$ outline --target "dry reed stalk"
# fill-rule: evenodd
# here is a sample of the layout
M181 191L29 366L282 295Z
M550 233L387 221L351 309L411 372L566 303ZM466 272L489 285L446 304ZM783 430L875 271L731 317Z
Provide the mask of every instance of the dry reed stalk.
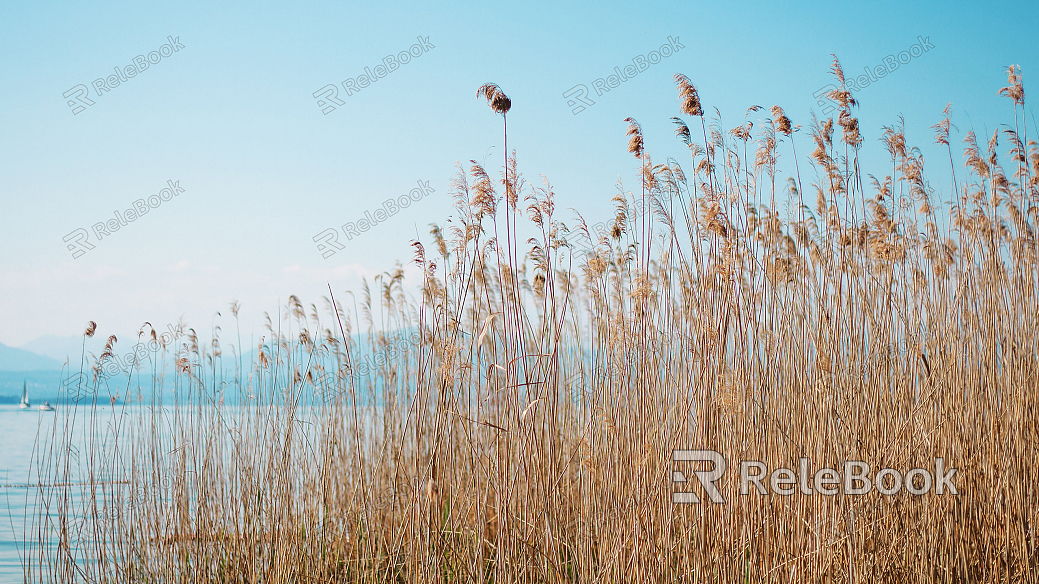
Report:
M1005 176L994 139L985 151L969 133L954 208L943 217L900 124L885 130L891 169L868 198L859 177L860 133L849 93L836 91L842 136L835 140L833 119L811 123L817 206L783 219L776 205L779 148L797 129L777 105L755 138L752 122L708 136L699 95L687 77L675 77L684 114L702 118L702 145L676 117L679 137L691 150L692 168L649 166L638 125L632 120L629 149L643 161L643 199L619 195L611 227L582 265L570 265L550 186L526 189L512 158L506 160L506 208L527 200L534 230L526 262L517 262L518 231L507 215L504 245L484 224L495 220L496 192L486 171L476 163L454 181L459 228L433 230L437 259L416 241L416 261L423 271L423 297L415 303L404 293L401 272L378 280L353 319L329 297L328 324L293 297L247 371L239 364L232 384L223 383L218 339L153 353L156 375L142 407L72 409L37 453L37 502L26 549L28 581L58 582L404 582L1029 582L1039 573L1039 476L1037 469L1039 348L1038 146L1009 131L1016 181ZM719 483L727 505L674 505L671 452L676 449L716 449L729 461L761 460L771 469L809 458L814 469L859 459L875 467L928 467L937 456L956 469L957 495L740 496L731 473ZM371 326L378 313L386 331L414 331L420 340L395 349ZM512 106L495 85L479 89L498 114ZM1024 108L1019 72L1011 67L1005 95ZM795 163L788 196L803 201L800 170ZM952 151L947 108L936 139ZM232 387L241 407L226 406L216 391ZM156 390L169 381L176 390L171 404ZM636 257L657 237L656 254ZM75 451L77 427L87 435ZM361 375L359 363L378 364Z

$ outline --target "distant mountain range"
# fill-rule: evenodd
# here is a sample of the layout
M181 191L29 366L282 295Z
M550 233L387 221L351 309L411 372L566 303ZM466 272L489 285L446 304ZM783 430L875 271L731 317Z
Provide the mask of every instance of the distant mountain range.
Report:
M60 371L65 358L60 361L52 357L27 350L7 346L0 343L0 371L17 372L50 371Z
M78 370L82 354L98 356L102 352L108 336L98 334L90 339L80 335L63 337L48 335L40 337L16 348L0 344L0 372L45 371L59 371L67 360ZM132 351L132 347L137 341L136 337L125 337L120 334L115 353L120 355Z
M68 360L73 363L78 363L84 348L84 340L86 340L85 351L97 354L103 349L106 338L98 336L86 339L82 336L75 336L61 337L54 335L45 335L21 346L22 350L28 351L57 361L61 364Z
M30 399L34 404L46 400L56 404L61 403L62 383L76 376L84 366L90 375L90 363L101 353L108 338L104 334L85 339L81 336L61 337L50 335L36 339L17 348L0 344L0 404L16 404L20 399L23 384L27 387ZM98 393L104 402L109 396L148 395L151 390L152 373L146 362L142 369L136 369L134 374L110 372L100 383ZM372 367L369 352L371 348L366 336L355 334L352 341L357 352L359 368ZM138 338L118 336L121 340L116 344L115 359L122 358L124 363L132 363L132 349ZM218 361L228 379L236 375L236 358L233 350L225 345L223 357ZM256 350L250 342L248 351L239 358L244 368L241 379L246 383L256 359ZM392 342L398 346L412 335L414 331L397 331L391 334ZM162 393L169 393L174 377L165 378ZM228 404L238 398L232 394L227 394ZM81 356L85 353L87 357L85 364L81 364ZM166 361L166 367L171 366L171 361ZM63 370L66 361L71 364ZM187 340L181 337L178 342Z
M51 335L40 337L19 347L11 347L0 343L0 373L61 372L65 363L71 364L67 369L77 371L81 368L82 356L87 356L86 363L92 363L101 354L108 339L107 335L98 334L90 338L79 336L62 337ZM239 358L246 371L246 376L256 356L256 351L251 342L244 354L237 358L234 351L228 346L224 346L224 355L220 362L225 370L233 373ZM133 363L133 348L138 340L136 336L117 335L120 340L115 345L115 360L127 364ZM352 340L362 355L368 352L369 346L366 336L355 334ZM150 372L150 365L145 361L140 366L140 372ZM393 337L402 339L410 332L398 331ZM177 343L187 342L184 336L177 338ZM0 391L7 389L0 382ZM11 379L22 378L11 375Z

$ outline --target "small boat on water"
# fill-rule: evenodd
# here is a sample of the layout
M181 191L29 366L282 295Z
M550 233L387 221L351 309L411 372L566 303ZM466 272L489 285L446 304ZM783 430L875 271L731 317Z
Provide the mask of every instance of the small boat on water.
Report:
M23 391L19 408L22 409L30 409L31 405L28 400L27 387L26 383L23 380Z
M45 401L42 405L38 406L38 410L41 411L55 411L55 407L48 403L50 402Z

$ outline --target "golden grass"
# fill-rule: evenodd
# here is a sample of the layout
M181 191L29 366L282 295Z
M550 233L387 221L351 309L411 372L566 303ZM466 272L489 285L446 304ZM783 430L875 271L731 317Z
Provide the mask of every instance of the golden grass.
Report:
M407 298L399 269L365 288L360 311L352 317L340 304L307 312L295 296L261 345L256 359L231 379L222 379L220 340L155 351L157 363L174 363L175 404L139 391L147 407L122 407L114 419L97 407L72 411L37 457L40 485L27 554L29 580L37 582L521 582L1027 582L1039 574L1039 431L1036 406L1039 353L1037 213L1039 202L1039 149L1023 129L1024 95L1016 69L1003 93L1013 101L1016 125L997 132L984 150L970 132L958 177L947 118L935 125L937 143L947 146L956 196L944 207L924 179L923 159L896 125L883 134L891 169L868 188L857 156L863 145L849 92L837 90L838 119L814 122L807 129L814 151L800 162L791 148L801 137L778 105L763 124L705 130L702 144L677 117L678 137L690 147L691 166L651 163L637 122L630 120L631 151L643 162L642 195L618 194L611 229L580 262L573 260L568 244L590 234L582 219L571 232L558 221L551 187L530 187L507 160L507 207L498 211L498 185L476 163L454 181L458 215L450 230L432 229L433 255L416 241L416 261L424 273L420 300ZM938 456L955 469L958 495L739 496L732 469L720 483L726 505L672 503L673 449L717 449L734 467L741 459L794 468L806 456L814 469L860 459L875 468L929 468ZM517 262L516 201L522 201L536 235ZM699 94L687 77L676 76L684 114L703 117ZM779 153L789 148L796 163L785 188L777 186ZM421 342L388 348L387 333L418 330ZM508 111L500 88L480 88L497 113ZM86 444L71 449L76 426L87 428ZM364 359L378 370L359 377L353 367ZM221 395L242 397L241 408L224 406ZM364 348L351 341L356 330L372 341ZM500 224L509 245L497 245Z

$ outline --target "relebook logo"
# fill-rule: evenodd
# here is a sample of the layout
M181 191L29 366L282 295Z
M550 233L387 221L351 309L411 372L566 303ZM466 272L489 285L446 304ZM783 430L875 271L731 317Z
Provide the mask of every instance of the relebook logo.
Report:
M142 217L165 202L170 201L186 189L179 187L179 181L167 180L167 187L160 190L158 194L152 195L146 199L142 198L133 202L132 206L121 212L117 210L113 212L114 218L94 224L92 228L95 239L99 241L110 236L115 232ZM63 240L75 260L96 246L90 242L90 234L85 228L78 228L64 236Z
M347 222L343 224L342 229L347 240L351 240L355 237L359 236L398 213L403 209L419 201L435 191L429 185L429 181L422 181L417 181L418 187L414 188L406 195L402 195L396 199L388 199L382 203L382 207L374 210L365 210L364 217L354 222ZM317 245L318 251L322 253L322 258L326 259L345 247L338 239L338 232L333 228L328 228L315 235L312 239Z
M668 36L667 43L663 44L657 50L651 51L645 55L638 55L631 59L631 64L613 67L613 73L593 81L592 86L597 96L601 96L644 71L685 47L677 37ZM562 94L574 115L578 114L596 103L590 96L588 87L584 84L578 84Z
M846 72L844 88L854 95L873 84L903 66L909 64L912 59L920 57L936 46L929 41L929 37L917 36L917 43L912 45L906 50L884 57L881 64L870 67L864 67L864 73L856 76L850 71ZM835 110L838 104L830 96L840 88L831 83L819 89L813 94L824 115L827 115Z
M395 71L400 67L407 64L412 60L420 57L435 47L429 40L429 36L417 36L418 43L411 45L407 50L384 57L381 64L377 64L373 67L365 66L364 73L354 78L348 78L341 82L347 98L348 97L375 83L380 79ZM339 96L339 90L335 84L329 84L312 94L323 114L326 115L345 103Z
M895 495L904 490L913 495L922 495L933 490L936 495L959 494L952 481L957 469L946 469L944 457L934 459L934 474L923 468L914 468L903 474L896 469L882 468L874 475L868 463L861 461L845 461L840 471L833 468L824 468L811 472L809 458L799 458L797 471L782 466L769 473L766 463L758 461L742 461L739 466L739 495L748 497L752 486L758 494L765 495L770 492L783 496L820 494L825 496L848 495L863 495L875 490L884 495ZM721 504L726 502L716 483L724 476L727 466L725 459L719 452L711 450L673 450L672 462L710 462L711 469L691 471L712 503ZM695 491L674 491L673 502L677 504L697 504L702 501ZM684 472L675 468L671 477L675 484L684 484L689 482Z
M111 90L146 70L151 66L157 64L164 58L170 57L185 46L179 42L179 37L167 36L168 43L160 46L158 50L152 51L144 55L139 55L132 59L132 63L123 67L117 66L113 68L115 73L95 80L90 84L96 93L96 98L100 98L104 93ZM88 87L83 84L78 84L62 94L74 115L78 114L96 103L89 98L90 92Z

